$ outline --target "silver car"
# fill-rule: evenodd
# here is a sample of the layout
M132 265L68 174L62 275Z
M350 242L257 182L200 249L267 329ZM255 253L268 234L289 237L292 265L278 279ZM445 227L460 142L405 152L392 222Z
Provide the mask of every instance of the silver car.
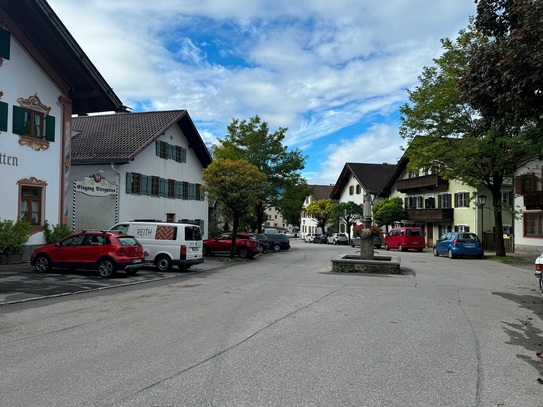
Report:
M343 244L348 244L348 238L346 234L342 233L334 233L327 238L327 243L336 245Z

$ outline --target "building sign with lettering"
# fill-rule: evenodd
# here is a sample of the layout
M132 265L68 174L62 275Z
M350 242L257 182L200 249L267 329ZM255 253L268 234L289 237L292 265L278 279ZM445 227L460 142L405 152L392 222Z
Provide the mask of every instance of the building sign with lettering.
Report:
M111 183L104 178L99 174L94 174L89 177L87 177L82 181L75 181L75 191L91 196L101 197L113 195L117 195L117 185Z

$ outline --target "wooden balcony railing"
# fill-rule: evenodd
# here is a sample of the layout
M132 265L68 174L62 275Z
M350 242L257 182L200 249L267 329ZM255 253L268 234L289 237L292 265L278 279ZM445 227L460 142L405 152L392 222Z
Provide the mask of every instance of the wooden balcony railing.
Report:
M523 197L524 197L524 205L528 210L533 209L543 209L543 193L542 191L539 191L535 192L525 193Z
M421 221L443 221L452 222L454 219L454 211L451 207L446 209L406 209L408 219L412 220Z
M424 189L432 189L437 188L446 189L450 183L446 180L439 176L435 174L428 175L417 177L398 180L396 184L396 187L399 192L406 192L411 190Z

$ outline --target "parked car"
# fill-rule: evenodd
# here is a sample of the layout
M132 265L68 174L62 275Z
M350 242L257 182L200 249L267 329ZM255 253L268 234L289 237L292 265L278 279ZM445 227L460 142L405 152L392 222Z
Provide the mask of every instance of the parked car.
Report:
M267 251L269 247L269 243L268 239L265 234L261 234L255 233L254 236L259 242L262 252L267 252Z
M316 236L316 234L310 233L306 234L306 235L304 239L304 242L308 243L312 243L314 239Z
M217 254L230 254L232 243L232 232L225 232L210 239L203 240L203 250L204 256L211 256ZM236 254L241 258L251 258L258 254L262 251L259 242L252 233L238 232L236 236Z
M380 236L376 235L372 235L373 242L374 246L374 248L380 249L382 245L382 239ZM360 247L360 242L361 238L358 236L351 238L351 242L350 243L351 247Z
M327 243L328 235L329 234L322 234L315 236L313 240L313 243L325 244Z
M332 244L336 245L343 244L348 244L348 238L346 234L342 233L334 233L327 238L327 244Z
M425 245L425 239L421 228L417 227L400 227L391 229L387 236L385 236L384 242L386 250L393 249L397 249L401 251L412 249L422 252Z
M264 235L268 238L269 246L268 244L269 249L274 251L277 252L282 250L286 250L290 249L290 241L288 237L284 234L278 233L276 234L268 234Z
M441 236L435 243L433 247L433 256L446 255L451 259L457 257L472 256L478 258L483 258L484 254L484 250L480 240L476 234L465 232L448 232Z
M135 237L122 233L108 231L100 232L83 231L63 239L56 243L42 246L35 249L31 256L31 264L38 272L47 272L54 268L97 270L100 275L105 278L113 276L119 270L124 270L127 274L134 275L144 266L145 257L143 247Z

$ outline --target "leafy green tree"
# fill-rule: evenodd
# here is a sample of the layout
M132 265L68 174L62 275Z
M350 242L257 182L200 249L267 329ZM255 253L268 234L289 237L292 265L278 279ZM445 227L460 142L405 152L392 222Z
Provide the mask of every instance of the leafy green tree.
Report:
M300 179L293 183L289 183L280 198L278 204L278 208L287 224L292 224L293 226L300 227L301 214L305 200L307 197L312 195L314 188L307 185L306 181L304 179Z
M491 58L492 40L471 26L460 31L458 39L454 41L447 39L442 41L444 52L442 56L434 60L435 66L424 68L417 87L409 93L410 103L401 107L402 119L400 134L410 142L405 154L409 161L409 169L428 168L446 178L459 180L478 189L487 189L492 194L496 229L501 231L503 224L502 215L501 192L505 179L514 175L517 169L543 154L543 139L534 123L527 122L523 126L501 119L510 113L487 110L476 96L476 89L467 85L476 75L478 67L470 65L475 55L485 49L489 53L488 64L496 64L497 60ZM505 257L505 248L502 233L496 233L496 255Z
M349 241L351 240L351 226L355 224L360 220L363 219L364 214L364 210L362 206L352 201L347 201L349 202L344 202L334 205L332 211L331 216L333 220L337 223L341 223L345 225Z
M266 175L260 172L257 167L244 160L214 159L212 163L203 171L203 178L205 182L204 190L208 193L210 199L216 200L222 214L232 221L233 226L232 231L232 245L229 257L234 258L236 253L236 235L239 229L240 221L250 210L267 185L267 180Z
M305 212L308 215L312 216L315 220L319 229L319 226L324 234L325 230L327 224L331 218L334 205L335 205L331 199L322 199L313 201L306 207Z
M243 159L257 167L259 171L267 175L267 187L256 197L255 208L255 215L257 219L258 231L261 232L266 207L279 205L281 191L287 190L288 186L297 182L300 177L299 172L304 168L306 159L298 149L290 151L283 143L287 129L282 128L270 134L267 122L262 122L258 115L247 120L234 119L228 127L228 133L224 139L219 139L220 146L215 149L214 154L216 158Z
M403 201L399 196L394 198L388 199L381 201L375 203L372 207L372 213L374 222L380 227L384 226L386 227L386 231L388 234L388 226L394 224L394 222L400 221L406 217L405 211L403 207Z

